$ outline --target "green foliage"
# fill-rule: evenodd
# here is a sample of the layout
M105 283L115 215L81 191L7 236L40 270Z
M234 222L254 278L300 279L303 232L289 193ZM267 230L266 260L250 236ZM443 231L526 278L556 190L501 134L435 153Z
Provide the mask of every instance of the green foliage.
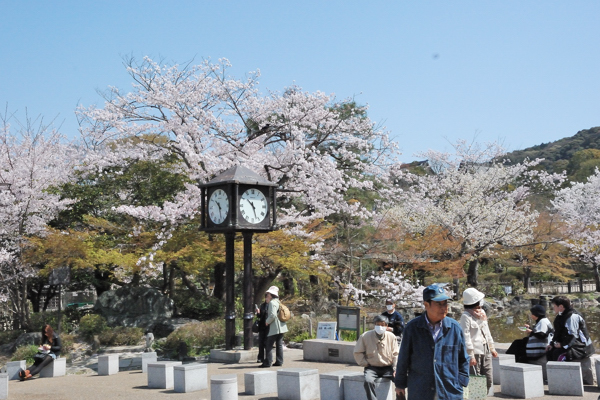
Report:
M22 330L10 330L8 331L0 331L0 345L10 343L16 340L24 331Z
M104 331L108 327L106 319L99 315L95 314L91 314L83 317L80 322L79 328L79 332L81 336L87 340L93 340L94 335L98 335Z
M289 342L301 342L306 339L310 339L309 324L309 320L305 318L299 317L292 317L286 324L288 328L288 332L285 334L284 339ZM315 331L317 326L316 320L313 320L313 331Z
M67 355L73 350L75 341L75 335L67 334L61 334L60 337L62 344L61 354L66 355Z
M99 340L102 345L111 346L137 345L142 339L144 332L142 328L130 327L116 327L112 328L108 328L103 331L99 334Z
M193 319L204 320L215 318L223 314L224 305L221 300L211 296L205 295L200 293L193 295L187 290L179 290L174 293L174 301L176 309L181 317Z
M357 339L357 332L355 331L351 331L343 330L341 331L340 332L340 340L345 341L356 341Z
M38 345L27 345L25 346L21 346L16 349L12 356L11 361L26 360L27 365L33 364L34 360L34 356L38 351Z
M211 348L224 344L225 340L225 325L222 319L216 319L214 320L204 321L197 323L192 323L184 325L170 334L163 346L163 350L166 356L176 356L180 348L180 343L185 343L187 350L187 355L192 356L201 354Z
M40 331L45 324L49 324L56 331L58 331L58 318L59 314L58 311L45 311L47 312L32 313L30 317L30 323L28 327L28 331ZM77 321L74 321L68 316L64 313L61 318L61 332L72 332Z

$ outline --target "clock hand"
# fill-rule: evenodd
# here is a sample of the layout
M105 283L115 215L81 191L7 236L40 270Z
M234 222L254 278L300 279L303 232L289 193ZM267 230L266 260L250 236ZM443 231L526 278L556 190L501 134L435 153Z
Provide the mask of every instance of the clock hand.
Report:
M216 202L217 205L219 209L220 218L222 218L222 210L221 206L219 202Z
M249 199L248 201L252 207L253 209L254 215L255 213L255 218L258 218L256 214L256 210L254 205L253 204Z

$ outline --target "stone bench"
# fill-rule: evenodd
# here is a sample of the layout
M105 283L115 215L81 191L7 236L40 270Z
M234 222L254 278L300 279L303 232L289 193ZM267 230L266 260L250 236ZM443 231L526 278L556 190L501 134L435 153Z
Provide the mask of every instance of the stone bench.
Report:
M515 355L509 354L498 354L498 357L492 357L493 385L501 385L500 366L503 365L515 364Z
M259 395L277 392L277 371L255 371L253 372L249 372L244 374L245 393L251 395Z
M142 371L143 373L147 373L147 365L150 363L156 363L157 361L157 353L155 352L149 352L145 353L142 353L141 356L134 359L134 363L140 362L142 367Z
M207 389L208 388L207 377L207 365L205 364L194 363L192 364L180 365L174 366L174 392L185 393Z
M544 382L547 382L547 366L548 360L546 354L541 357L536 359L532 359L528 360L527 364L538 365L542 367L542 369Z
M97 369L98 375L103 376L117 374L119 371L119 354L110 354L106 355L102 355L98 357L98 367Z
M25 360L21 360L17 361L7 362L6 367L6 373L8 374L9 380L18 380L20 379L19 374L20 369L26 370L25 369L27 368Z
M319 373L317 369L303 368L288 368L286 369L281 369L277 371L277 391L279 400L316 400L320 399L320 390Z
M183 364L179 361L162 361L160 362L152 363L148 363L147 368L148 387L151 388L166 389L170 389L174 388L174 367Z
M586 385L594 385L595 365L596 357L592 356L591 358L589 357L583 359L577 360L572 360L572 362L580 363L581 368L583 383Z
M5 400L3 399L8 399L8 395L9 377L8 373L0 373L0 399Z
M576 396L583 396L584 394L583 378L582 377L581 364L576 362L551 362L546 363L549 394Z
M501 393L510 396L525 399L544 396L544 387L542 370L542 366L520 363L514 363L516 364L500 365L501 381Z
M334 371L320 374L320 389L321 399L334 400L344 400L344 391L343 378L347 376L356 375L364 375L365 372L345 370Z
M57 377L66 375L66 358L58 358L43 368L39 373L39 377Z
M366 397L366 393L364 385L364 372L356 375L348 375L343 378L344 394L344 400L364 400ZM391 380L386 378L378 378L374 380L376 385L375 392L378 400L395 400L395 386Z
M335 363L345 363L353 365L357 365L353 355L356 342L349 342L319 339L303 340L303 359L307 361L313 361Z
M212 375L210 378L210 384L211 400L238 400L238 390L237 375L233 374L228 374L226 375Z

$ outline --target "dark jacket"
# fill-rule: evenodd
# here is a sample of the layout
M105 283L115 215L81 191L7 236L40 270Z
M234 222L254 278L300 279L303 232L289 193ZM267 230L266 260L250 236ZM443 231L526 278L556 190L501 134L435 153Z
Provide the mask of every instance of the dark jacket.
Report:
M393 334L396 336L401 336L404 330L404 322L403 318L400 313L396 310L393 310L395 311L391 314L390 314L386 311L381 314L389 319L389 326L393 328Z
M469 359L462 330L457 321L447 317L442 320L442 327L436 343L426 322L425 313L410 321L405 328L397 365L395 379L395 385L399 388L408 388L408 400L433 400L436 390L439 400L463 400L463 387L467 387L469 380Z
M551 343L560 343L562 348L566 350L567 361L586 358L595 353L595 350L585 322L579 313L575 310L571 308L562 312L560 315L557 315L554 321L554 335Z
M51 347L50 352L54 353L57 357L59 356L62 349L62 342L58 335L54 331L53 337L53 341L51 344L48 339L45 335L43 335L42 340L42 345L47 344L51 345Z
M259 331L263 331L268 332L269 328L266 324L266 322L268 315L268 303L264 302L260 305L259 310L260 310L259 317Z

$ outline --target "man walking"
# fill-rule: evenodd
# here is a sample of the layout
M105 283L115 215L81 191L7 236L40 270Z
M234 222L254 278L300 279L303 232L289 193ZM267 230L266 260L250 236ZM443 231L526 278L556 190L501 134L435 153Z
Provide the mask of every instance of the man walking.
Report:
M408 400L463 400L463 387L468 386L469 376L469 359L462 330L457 321L447 317L449 295L448 297L443 288L437 285L429 285L423 292L425 312L408 323L405 328L399 354L395 377L396 392L400 397L407 395Z
M354 353L354 357L358 365L364 367L364 376L365 380L364 385L368 400L377 400L375 393L375 379L383 377L393 380L396 359L398 355L398 345L395 334L387 330L389 320L384 315L377 315L373 321L375 325L374 329L366 332L360 336L355 346Z

